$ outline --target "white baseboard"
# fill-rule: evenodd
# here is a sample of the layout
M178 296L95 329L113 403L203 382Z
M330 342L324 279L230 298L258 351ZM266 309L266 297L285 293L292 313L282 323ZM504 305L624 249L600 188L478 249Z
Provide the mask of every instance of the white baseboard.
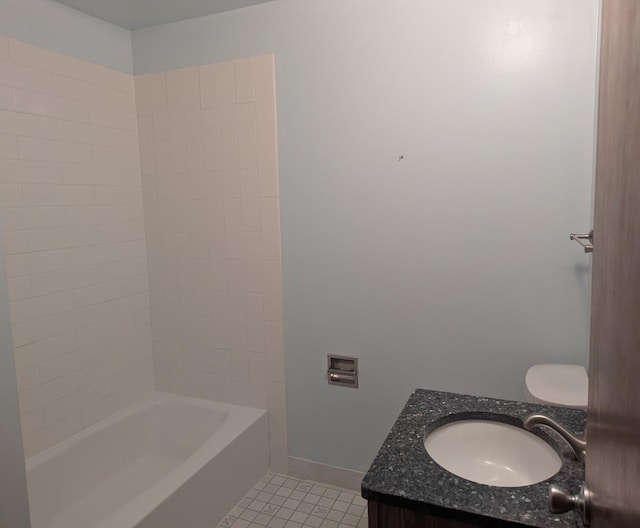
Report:
M293 477L305 480L309 480L321 483L356 491L360 494L361 483L365 473L349 469L323 464L305 459L288 456L288 473Z

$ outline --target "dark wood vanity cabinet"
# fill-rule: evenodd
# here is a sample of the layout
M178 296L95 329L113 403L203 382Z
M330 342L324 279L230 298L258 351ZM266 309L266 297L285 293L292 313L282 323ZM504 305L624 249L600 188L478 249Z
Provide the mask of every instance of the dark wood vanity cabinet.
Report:
M368 501L368 528L477 528L477 525L437 517L421 512L410 510L373 501Z

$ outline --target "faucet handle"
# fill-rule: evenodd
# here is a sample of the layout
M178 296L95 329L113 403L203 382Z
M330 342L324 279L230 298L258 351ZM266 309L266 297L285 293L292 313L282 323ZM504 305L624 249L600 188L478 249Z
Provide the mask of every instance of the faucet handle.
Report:
M590 516L589 515L590 509L591 493L586 484L582 485L578 494L572 495L563 489L555 485L551 484L549 488L548 502L550 512L559 514L574 510L578 512L582 515L583 525L589 527Z

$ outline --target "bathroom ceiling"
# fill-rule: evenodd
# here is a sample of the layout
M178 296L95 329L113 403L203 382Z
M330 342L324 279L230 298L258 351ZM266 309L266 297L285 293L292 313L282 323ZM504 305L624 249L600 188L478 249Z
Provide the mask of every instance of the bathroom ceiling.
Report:
M60 3L126 29L132 30L227 11L267 2L273 0L54 0Z

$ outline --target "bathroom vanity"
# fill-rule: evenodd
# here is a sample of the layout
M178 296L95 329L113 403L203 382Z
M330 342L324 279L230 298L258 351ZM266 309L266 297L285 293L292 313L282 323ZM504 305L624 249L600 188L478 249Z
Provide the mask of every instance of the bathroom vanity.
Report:
M528 403L417 389L413 392L372 464L362 483L362 496L369 502L369 528L405 528L538 527L578 528L583 525L580 516L574 512L558 515L549 512L547 503L548 487L551 483L575 493L584 481L584 464L577 460L571 448L556 435L545 428L535 428L534 434L550 444L560 458L562 465L556 475L535 484L516 487L502 487L477 483L457 476L438 465L428 453L424 444L425 437L443 425L462 420L486 420L521 427L523 419L532 414L542 414L559 422L575 435L583 436L586 414L583 410L554 407Z

